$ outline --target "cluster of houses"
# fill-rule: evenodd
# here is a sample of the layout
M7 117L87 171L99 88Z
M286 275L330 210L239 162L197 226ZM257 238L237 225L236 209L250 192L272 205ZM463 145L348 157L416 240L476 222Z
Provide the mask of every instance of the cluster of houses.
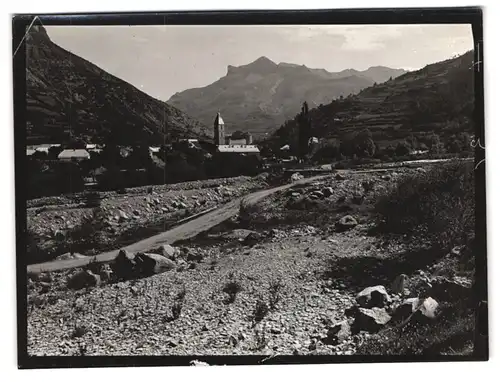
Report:
M35 156L38 154L43 154L48 155L50 150L53 148L57 148L59 152L57 155L57 159L64 161L85 160L90 159L90 152L95 151L99 152L103 148L97 148L97 145L93 144L89 144L85 149L63 149L61 144L42 144L36 145L27 146L26 151L26 155L29 157Z
M260 150L257 146L252 144L252 134L246 133L236 139L231 135L226 135L224 121L218 112L214 122L214 141L212 147L214 152L227 154L236 153L246 155L260 154ZM26 151L27 157L37 156L37 154L48 155L50 150L54 147L58 149L57 159L61 161L81 161L90 159L91 152L101 152L106 145L90 144L86 144L85 148L65 148L60 144L42 144L27 146ZM200 142L196 139L181 139L180 142L187 143L189 148L196 148L200 147ZM151 156L158 155L161 148L158 146L149 146L149 153ZM123 153L124 158L128 155L128 151Z

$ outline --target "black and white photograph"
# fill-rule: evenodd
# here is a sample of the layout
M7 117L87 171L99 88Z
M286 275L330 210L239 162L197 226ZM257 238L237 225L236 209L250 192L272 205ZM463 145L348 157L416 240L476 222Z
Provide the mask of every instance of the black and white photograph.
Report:
M405 24L405 16L389 23L376 16L342 23L342 16L309 23L305 16L283 22L253 22L230 12L225 17L206 14L203 20L165 13L165 18L143 15L138 23L105 15L94 19L29 15L14 16L14 67L19 349L21 366L42 365L45 358L60 366L66 358L85 366L108 357L152 357L173 364L198 365L260 363L356 362L384 360L488 360L488 348L482 30L480 8L451 10L448 23L424 10Z

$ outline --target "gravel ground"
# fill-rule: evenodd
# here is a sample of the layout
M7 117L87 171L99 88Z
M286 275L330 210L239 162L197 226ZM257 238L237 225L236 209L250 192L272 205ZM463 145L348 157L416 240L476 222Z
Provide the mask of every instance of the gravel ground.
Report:
M226 203L234 198L256 189L266 187L262 177L240 177L236 178L203 181L153 187L153 194L147 194L147 187L128 189L126 195L121 195L114 193L102 193L101 210L104 214L107 225L106 233L108 240L112 240L125 231L144 226L171 219L177 219ZM32 202L36 207L29 208L27 212L28 229L40 239L40 246L45 247L46 242L55 241L58 234L68 231L79 225L84 217L91 215L93 208L65 203L69 201L65 196L57 198L46 198L47 205L41 207L42 198Z
M240 239L241 231L215 233L183 243L184 252L198 254L201 260L190 262L190 266L146 278L77 291L67 290L64 285L68 272L53 273L51 282L29 282L28 353L32 355L223 355L265 354L270 356L282 354L354 354L357 346L368 334L361 333L335 345L322 342L332 324L346 319L345 310L353 305L359 289L341 279L326 278L325 274L332 259L362 257L383 257L400 249L396 246L389 248L380 245L376 238L365 234L370 227L370 219L360 219L360 224L345 232L338 232L331 226L298 224L282 225L259 230L261 237L253 247ZM311 194L315 188L333 187L330 203L345 194L348 198L359 184L368 179L376 181L375 190L384 188L391 183L380 174L361 174L307 187L305 193ZM280 285L277 304L260 322L255 321L256 302L260 299L268 304L272 295L271 284ZM291 194L283 193L270 199L276 213L282 213ZM242 288L233 302L228 302L228 294L223 290L232 279ZM180 315L172 320L172 309L185 289ZM271 204L262 202L266 214L271 214ZM394 173L390 179L397 179L399 175ZM171 192L163 197L173 199ZM187 198L191 195L183 191Z

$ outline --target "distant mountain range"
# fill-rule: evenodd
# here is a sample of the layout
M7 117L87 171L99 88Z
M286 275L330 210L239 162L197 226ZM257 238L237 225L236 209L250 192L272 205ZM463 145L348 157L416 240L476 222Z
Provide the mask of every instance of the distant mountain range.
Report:
M410 72L388 81L366 88L356 95L337 100L310 110L313 135L320 138L342 138L366 128L372 133L374 141L383 146L407 138L412 134L416 137L434 133L444 138L463 132L474 133L473 113L474 109L474 89L473 50L458 57L429 65L420 70ZM270 139L278 145L296 142L298 131L298 126L296 118L290 118Z
M67 142L70 138L82 138L92 142L100 142L109 138L120 144L151 143L161 143L176 137L196 137L206 135L208 131L206 127L179 110L144 93L128 83L113 76L91 63L63 49L52 42L42 26L34 26L27 37L27 69L26 73L27 99L27 143Z
M250 132L257 136L272 132L288 119L293 118L300 110L302 102L307 101L311 107L329 103L340 96L346 96L357 93L362 89L406 73L404 69L395 69L379 66L360 71L349 69L334 74L323 69L311 69L305 66L286 63L277 64L264 56L251 63L240 67L228 66L227 75L206 87L185 90L172 96L167 102L207 125L212 124L215 114L220 111L226 124L226 129L230 132L238 131Z

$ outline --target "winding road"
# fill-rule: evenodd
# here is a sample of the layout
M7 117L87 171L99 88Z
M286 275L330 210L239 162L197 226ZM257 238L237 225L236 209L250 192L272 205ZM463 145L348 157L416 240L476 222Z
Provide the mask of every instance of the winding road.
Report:
M307 184L333 175L329 174L302 179L296 182L273 188L259 191L238 198L216 209L196 218L162 233L137 242L123 248L130 252L147 251L165 244L172 244L178 241L188 239L195 236L200 233L206 231L230 218L238 213L241 201L243 200L247 203L252 204L276 192L288 189L301 184ZM27 268L28 272L47 272L86 266L92 258L99 262L107 262L112 260L117 256L119 249L107 252L92 257L79 259L61 260L29 265Z

